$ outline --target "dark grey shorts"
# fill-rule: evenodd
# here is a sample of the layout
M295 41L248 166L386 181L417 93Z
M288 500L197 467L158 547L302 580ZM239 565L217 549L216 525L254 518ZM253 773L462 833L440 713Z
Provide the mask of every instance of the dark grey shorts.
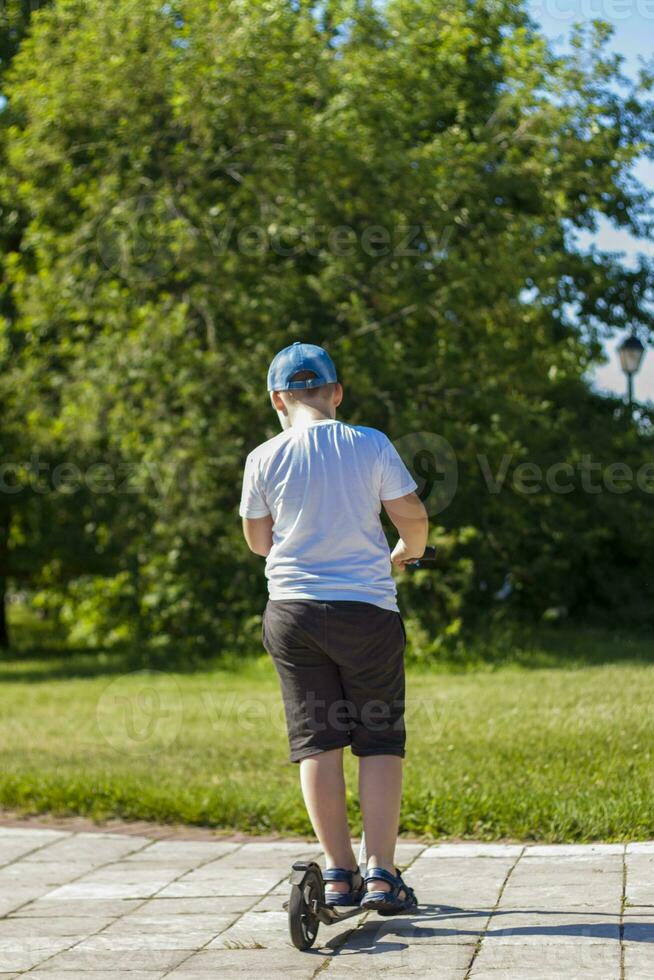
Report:
M370 603L357 601L269 600L263 614L262 641L278 672L286 714L291 762L299 762L304 758L339 747L350 746L356 756L388 754L404 757L405 752L404 702L405 694L404 655L406 636L401 615Z

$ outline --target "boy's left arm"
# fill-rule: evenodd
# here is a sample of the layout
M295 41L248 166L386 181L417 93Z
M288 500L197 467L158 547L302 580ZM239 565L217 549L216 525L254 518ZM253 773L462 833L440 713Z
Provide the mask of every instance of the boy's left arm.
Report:
M257 518L243 518L243 533L246 541L249 547L252 552L263 557L267 557L272 547L273 541L272 531L273 525L273 519L271 513L265 516Z
M273 518L269 508L258 476L257 457L256 452L251 452L247 458L244 475L239 513L242 518L243 533L248 546L252 552L263 557L267 557L272 547L273 541L272 529L273 525Z

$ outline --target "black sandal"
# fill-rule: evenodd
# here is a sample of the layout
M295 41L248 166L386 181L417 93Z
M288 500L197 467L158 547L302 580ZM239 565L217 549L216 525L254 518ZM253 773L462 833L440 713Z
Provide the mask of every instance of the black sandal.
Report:
M360 907L376 911L381 915L394 915L414 911L417 907L417 900L413 889L405 884L397 867L395 876L381 868L368 868L363 880L366 882L377 879L385 881L391 886L389 891L374 891L366 892L360 903ZM399 895L403 890L406 896L400 899Z
M357 871L338 868L330 868L322 872L323 882L329 882L333 881L340 882L348 882L351 889L347 892L342 892L334 890L325 890L325 904L332 906L357 906L359 905L365 889L364 879L357 868ZM353 888L353 878L358 875L361 879L360 887Z

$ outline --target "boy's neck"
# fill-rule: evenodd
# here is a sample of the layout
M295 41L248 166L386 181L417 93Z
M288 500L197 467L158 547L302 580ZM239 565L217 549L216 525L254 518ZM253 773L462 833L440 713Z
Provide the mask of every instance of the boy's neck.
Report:
M335 412L329 413L308 406L302 405L297 408L290 420L290 426L299 428L310 422L325 420L335 420Z

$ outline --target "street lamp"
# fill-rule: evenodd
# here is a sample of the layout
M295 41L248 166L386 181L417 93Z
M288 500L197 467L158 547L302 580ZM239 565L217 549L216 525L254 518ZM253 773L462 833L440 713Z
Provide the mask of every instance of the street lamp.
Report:
M633 375L638 371L641 364L644 353L644 347L638 338L633 334L628 337L619 345L618 350L622 369L627 376L627 381L628 385L627 394L628 404L631 405L633 400Z

